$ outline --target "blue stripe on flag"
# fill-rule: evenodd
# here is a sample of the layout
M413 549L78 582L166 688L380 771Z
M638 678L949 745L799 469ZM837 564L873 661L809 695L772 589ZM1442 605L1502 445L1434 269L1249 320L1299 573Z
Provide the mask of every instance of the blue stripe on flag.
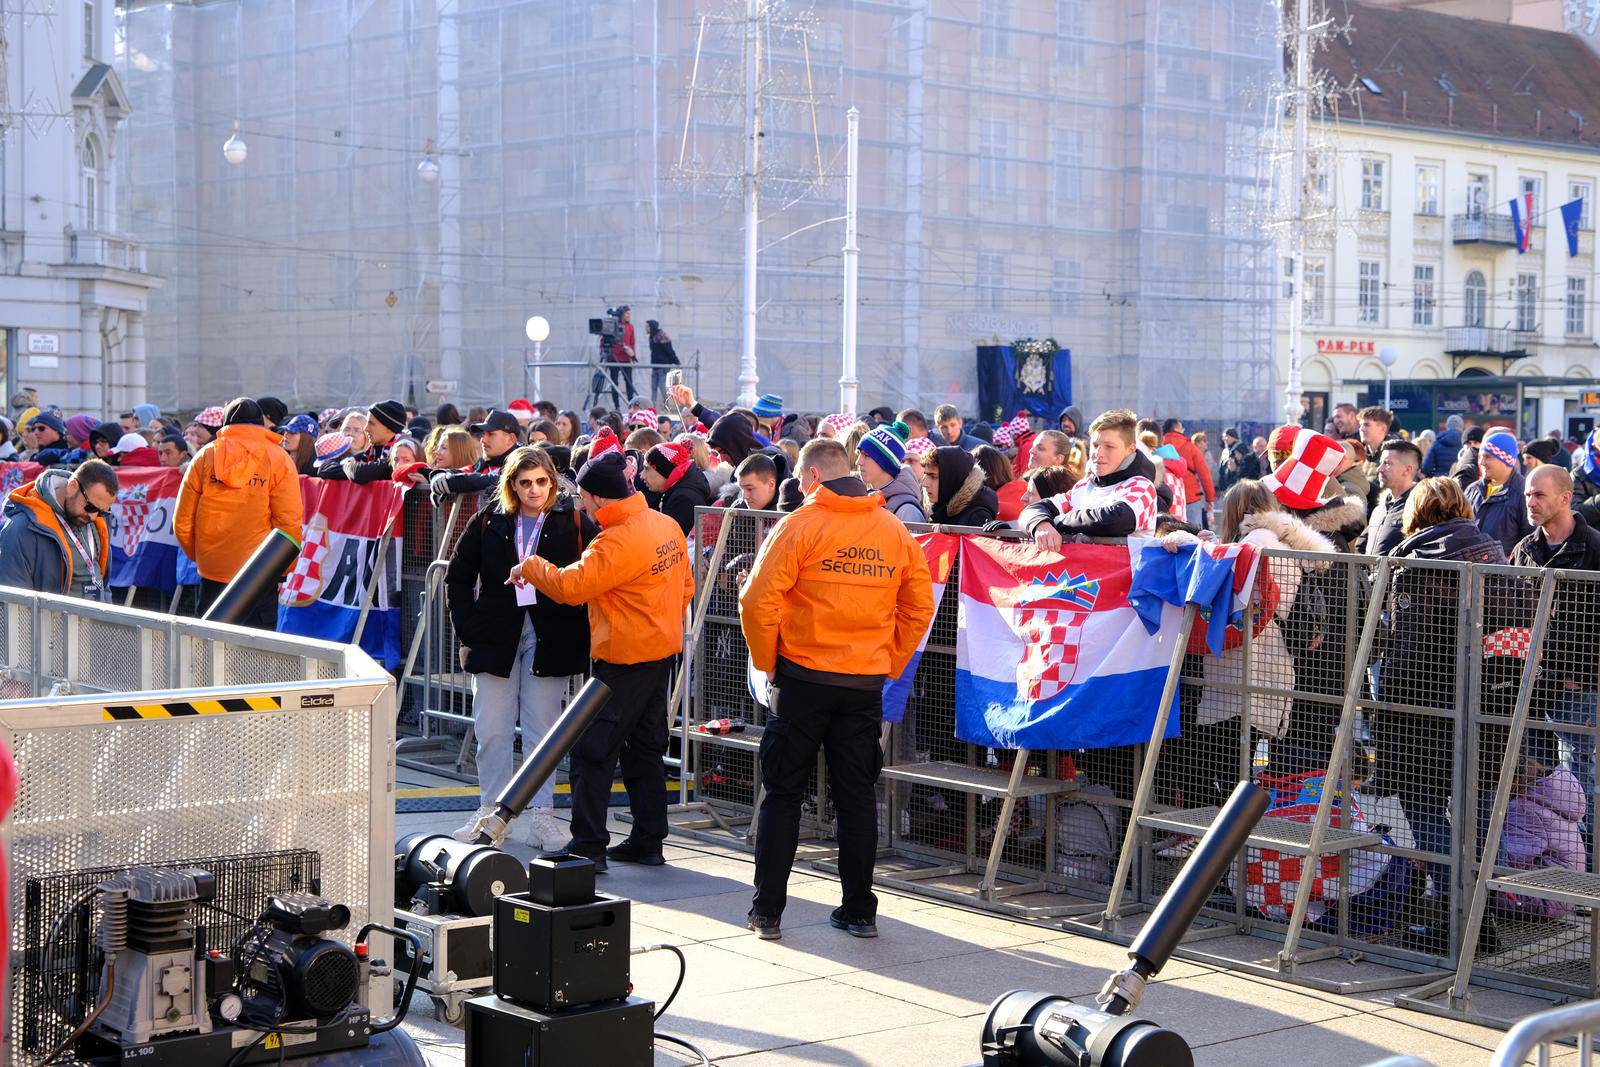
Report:
M344 607L322 601L316 601L305 606L291 607L279 603L277 630L281 632L345 643L351 640L360 615L359 609ZM398 608L380 610L374 607L369 613L360 644L362 649L390 670L402 662L400 651L401 614Z
M990 679L959 669L956 680L956 737L962 741L997 748L1061 749L1096 748L1148 742L1168 669L1163 667L1095 677L1071 686L1046 701L1030 702L1019 700L1016 683ZM1179 737L1179 715L1170 715L1166 737Z

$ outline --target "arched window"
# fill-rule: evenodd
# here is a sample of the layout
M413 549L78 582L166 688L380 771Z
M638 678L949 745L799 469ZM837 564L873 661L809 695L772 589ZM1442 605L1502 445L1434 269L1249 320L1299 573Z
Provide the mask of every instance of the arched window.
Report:
M91 136L84 141L81 151L83 228L88 231L100 230L100 212L102 204L102 191L99 152L95 139Z
M1473 270L1467 274L1463 284L1464 304L1464 325L1470 327L1483 327L1486 319L1486 299L1487 289L1485 277L1480 271Z

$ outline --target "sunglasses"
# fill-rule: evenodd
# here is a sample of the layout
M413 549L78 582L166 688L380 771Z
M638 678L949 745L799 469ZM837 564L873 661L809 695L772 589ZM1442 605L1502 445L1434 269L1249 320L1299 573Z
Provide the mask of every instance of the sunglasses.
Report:
M536 487L548 487L551 483L550 479L544 475L533 479L523 478L516 479L514 483L515 487L519 489L524 489Z
M105 515L109 513L109 509L104 509L91 502L80 486L75 486L79 495L82 499L85 510L88 514L95 515Z

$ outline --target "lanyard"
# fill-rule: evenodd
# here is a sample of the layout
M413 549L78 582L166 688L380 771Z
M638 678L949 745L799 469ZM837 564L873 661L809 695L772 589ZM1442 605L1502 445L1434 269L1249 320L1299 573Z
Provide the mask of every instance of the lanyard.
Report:
M518 552L518 559L522 560L534 555L546 515L542 513L534 521L529 535L524 542L519 534L524 524L524 518L518 515L513 532L514 545Z
M71 523L63 518L60 524L64 533L76 549L81 559L87 568L89 576L88 585L95 586L99 585L100 576L97 565L84 545L73 531Z

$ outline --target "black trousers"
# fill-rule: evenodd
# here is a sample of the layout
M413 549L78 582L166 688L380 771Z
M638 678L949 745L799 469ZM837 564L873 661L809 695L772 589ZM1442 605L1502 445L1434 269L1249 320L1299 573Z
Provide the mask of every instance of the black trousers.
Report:
M668 748L667 706L673 658L622 666L595 660L592 675L612 689L610 700L571 751L569 760L574 850L593 856L606 849L610 840L607 821L611 788L619 763L634 822L629 839L646 846L659 846L667 834L667 798L663 760Z
M278 595L277 583L273 583L272 587L261 595L250 607L243 618L237 621L239 625L275 632L277 621ZM229 583L202 578L200 594L200 614L205 614Z
M772 689L772 707L761 742L759 757L766 794L760 809L757 830L754 911L764 916L780 916L786 904L787 886L797 848L800 814L810 773L815 769L819 749L825 753L831 793L837 817L838 862L844 909L854 919L875 920L878 899L871 889L877 841L876 784L883 765L880 738L882 718L882 689L863 690L797 680L779 674Z

